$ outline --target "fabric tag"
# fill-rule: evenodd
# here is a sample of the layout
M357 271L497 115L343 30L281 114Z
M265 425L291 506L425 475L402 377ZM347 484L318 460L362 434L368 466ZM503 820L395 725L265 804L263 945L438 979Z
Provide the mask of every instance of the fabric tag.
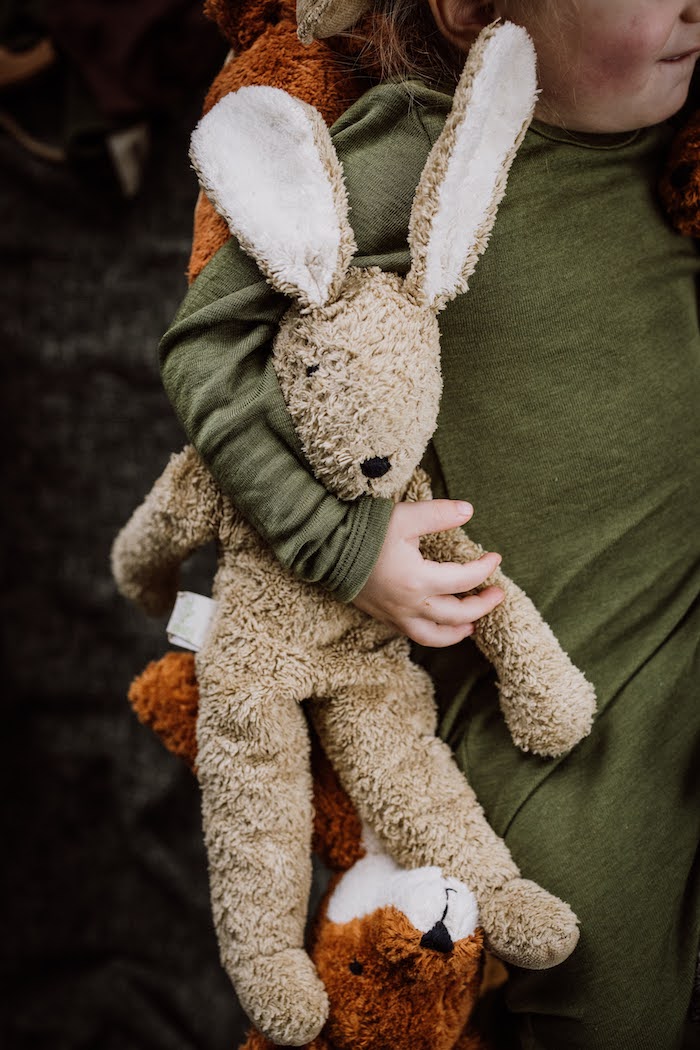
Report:
M212 617L218 603L209 597L186 591L182 591L177 593L177 599L170 618L166 628L168 639L171 643L196 652L202 647Z

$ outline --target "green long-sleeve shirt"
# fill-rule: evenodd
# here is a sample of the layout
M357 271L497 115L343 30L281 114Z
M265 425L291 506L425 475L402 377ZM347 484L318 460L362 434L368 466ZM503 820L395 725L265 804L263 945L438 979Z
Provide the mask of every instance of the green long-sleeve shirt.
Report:
M573 136L535 123L516 158L490 243L464 295L441 315L444 393L437 431L425 459L437 493L472 500L477 511L468 531L486 547L503 553L505 570L525 588L598 692L599 712L592 735L567 759L551 764L516 751L499 716L493 674L471 644L416 653L436 681L442 728L496 830L504 836L526 873L571 902L583 923L581 943L571 960L553 972L512 974L509 1005L523 1017L522 1045L533 1048L676 1048L689 996L700 928L700 889L694 857L699 835L697 662L700 512L700 350L695 285L699 262L693 243L674 233L661 213L653 190L670 131L663 127L620 136ZM161 347L164 384L188 433L225 489L288 566L349 599L362 586L380 550L390 509L386 501L339 502L310 476L290 423L269 357L270 343L286 305L233 242L228 242L194 283ZM356 263L407 271L406 234L412 196L430 147L441 130L452 99L422 86L387 84L369 91L331 130L344 168L358 248Z

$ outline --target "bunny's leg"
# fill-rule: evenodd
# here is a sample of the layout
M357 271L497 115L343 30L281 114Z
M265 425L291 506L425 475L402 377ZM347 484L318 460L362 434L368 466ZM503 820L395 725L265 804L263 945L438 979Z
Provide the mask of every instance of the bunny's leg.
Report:
M436 720L431 684L427 675L410 661L405 640L399 638L362 657L357 653L339 673L327 694L333 698L312 706L311 715L322 743L342 782L364 819L375 830L397 862L407 867L435 865L466 883L476 894L488 947L502 959L519 966L536 969L554 965L570 955L578 939L577 921L569 906L531 881L522 879L509 850L488 823L474 793L457 766L448 747L435 736Z
M328 1006L325 990L302 944L311 879L311 833L312 817L308 730L298 695L302 684L285 659L255 661L255 651L248 645L248 660L235 650L239 638L212 639L198 655L197 667L200 689L197 756L213 913L222 962L250 1019L276 1045L303 1045L317 1035L326 1019Z

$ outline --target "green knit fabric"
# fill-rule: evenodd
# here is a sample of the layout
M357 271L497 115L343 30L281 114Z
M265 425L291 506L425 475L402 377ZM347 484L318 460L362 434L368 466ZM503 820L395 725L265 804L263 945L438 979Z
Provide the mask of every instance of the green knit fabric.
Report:
M471 644L416 653L435 678L445 735L495 827L506 839L524 873L570 901L582 921L581 943L570 960L555 971L512 974L508 1004L519 1019L519 1045L550 1050L671 1050L680 1047L700 936L700 889L695 855L700 834L700 796L697 683L698 594L700 345L695 286L699 263L693 243L673 233L658 209L653 187L670 132L664 127L628 135L575 137L535 123L516 158L491 241L466 294L448 306L441 319L444 392L438 430L425 459L437 493L470 500L477 510L469 534L504 557L504 569L529 593L566 648L597 688L600 712L592 735L566 759L550 763L517 752L500 719L493 674ZM195 283L162 346L163 380L188 432L222 484L289 566L350 599L362 585L381 548L390 507L383 501L337 502L308 475L269 361L269 342L285 306L233 243L222 249ZM407 271L406 233L412 195L425 160L450 108L450 96L423 87L388 84L369 91L331 130L345 170L361 264Z

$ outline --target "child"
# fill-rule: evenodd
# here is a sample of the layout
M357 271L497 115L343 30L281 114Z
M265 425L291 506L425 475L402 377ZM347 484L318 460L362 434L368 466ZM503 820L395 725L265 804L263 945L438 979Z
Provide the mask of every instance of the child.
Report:
M696 640L698 636L698 329L695 282L699 267L694 245L673 232L658 209L653 186L672 131L664 122L684 104L700 42L700 0L379 0L384 45L410 30L420 79L380 83L348 110L331 132L344 168L359 249L356 263L407 272L407 218L420 171L451 106L446 78L482 26L500 15L527 26L538 50L541 91L536 119L516 159L490 244L465 295L449 306L441 318L444 392L439 425L424 461L441 501L393 508L382 500L337 501L308 473L269 359L270 342L286 305L232 240L222 248L196 281L161 346L164 384L189 435L219 480L286 565L410 635L437 685L444 734L496 828L526 875L570 902L581 921L581 941L571 958L553 971L513 971L506 991L519 1047L556 1050L664 1050L699 1044L700 1029L687 1021L700 933L698 725ZM505 552L507 572L524 587L598 692L599 710L592 734L566 759L551 763L520 753L512 744L498 711L493 675L467 639L473 622L501 598L496 590L459 600L460 571L422 561L417 537L469 519L460 501L466 494L479 511L469 532L489 549ZM485 579L499 558L495 553L484 564ZM433 29L422 30L428 7Z

